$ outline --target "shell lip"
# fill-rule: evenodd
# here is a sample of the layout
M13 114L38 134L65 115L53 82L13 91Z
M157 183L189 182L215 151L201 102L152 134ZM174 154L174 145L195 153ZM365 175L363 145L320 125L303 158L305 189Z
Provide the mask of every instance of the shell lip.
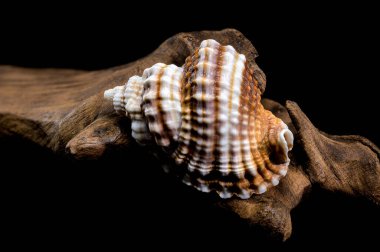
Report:
M282 147L286 153L292 150L293 146L294 137L292 132L287 128L286 128L281 131L280 130L279 137L279 142Z
M273 147L273 144L272 147L272 151L270 159L274 164L283 164L288 165L290 161L290 159L288 155L288 152L292 150L293 146L294 137L292 132L290 131L286 125L285 126L287 127L282 128L277 134L276 140Z

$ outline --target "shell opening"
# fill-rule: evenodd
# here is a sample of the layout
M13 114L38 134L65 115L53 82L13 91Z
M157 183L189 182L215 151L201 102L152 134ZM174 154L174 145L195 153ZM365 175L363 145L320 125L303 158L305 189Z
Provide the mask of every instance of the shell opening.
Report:
M283 129L279 134L279 143L286 152L286 153L291 150L292 150L293 146L293 142L294 138L292 132L288 129Z
M271 160L276 164L281 164L289 162L290 160L288 156L288 152L293 149L293 143L294 137L292 132L287 128L281 130L278 134L277 140L275 146L271 146L273 151L271 155Z

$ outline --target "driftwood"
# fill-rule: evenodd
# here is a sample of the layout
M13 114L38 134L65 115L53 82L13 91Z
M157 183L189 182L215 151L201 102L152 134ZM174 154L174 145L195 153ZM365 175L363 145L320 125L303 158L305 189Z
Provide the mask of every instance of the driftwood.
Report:
M0 138L20 138L24 141L31 142L53 151L58 154L76 159L98 159L114 148L136 147L129 134L128 121L114 113L112 106L103 100L103 92L108 88L125 83L131 75L140 74L146 68L158 62L181 65L185 59L203 39L213 38L224 44L231 44L253 64L257 53L251 43L238 31L229 29L217 32L209 31L179 34L169 39L150 55L135 62L122 66L100 71L86 71L54 69L29 69L7 66L0 66ZM278 186L261 195L255 195L250 200L231 199L226 201L210 197L210 203L235 214L247 223L262 228L272 236L284 240L290 237L292 229L290 211L298 205L306 193L316 186L332 192L339 192L358 197L363 197L380 206L380 149L368 140L359 136L332 136L317 130L295 102L288 101L285 107L274 101L263 99L264 106L287 123L295 136L295 147L291 154L291 165L287 175ZM255 66L255 74L264 92L265 89L265 76L259 68Z

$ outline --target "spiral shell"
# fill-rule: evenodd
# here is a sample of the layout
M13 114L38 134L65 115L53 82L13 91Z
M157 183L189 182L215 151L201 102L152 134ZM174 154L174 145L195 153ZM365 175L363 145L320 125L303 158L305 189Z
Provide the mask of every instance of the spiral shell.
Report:
M123 86L119 86L105 92L105 98L113 101L115 110L128 116L132 122L132 135L140 144L155 144L161 147L177 165L176 172L183 182L204 192L215 191L223 198L229 198L235 195L244 199L248 198L253 194L263 193L270 187L278 184L281 177L286 175L289 162L288 153L293 144L293 135L286 125L269 111L265 110L261 103L261 92L244 55L240 54L231 46L223 46L214 40L209 39L202 42L192 55L187 58L183 67L159 63L145 70L142 77L134 76Z

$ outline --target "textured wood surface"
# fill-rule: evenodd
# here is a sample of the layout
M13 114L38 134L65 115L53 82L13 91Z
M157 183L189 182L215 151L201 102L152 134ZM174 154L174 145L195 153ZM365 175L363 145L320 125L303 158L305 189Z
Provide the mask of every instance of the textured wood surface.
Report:
M111 105L103 100L103 91L113 86L124 84L132 75L141 74L144 69L158 62L182 65L185 59L200 43L203 39L212 38L223 44L229 44L235 47L237 51L246 55L249 61L253 64L257 53L251 43L238 31L230 29L217 32L209 31L179 34L167 40L156 50L148 56L129 64L109 69L97 71L87 71L52 69L29 69L7 66L0 66L0 139L20 139L53 151L58 154L79 160L98 159L114 148L137 147L129 135L129 123L126 119L115 114ZM248 200L233 199L223 200L210 196L206 201L238 217L246 223L262 228L268 235L280 240L285 240L290 237L292 230L290 211L300 203L304 195L316 186L332 192L340 192L357 197L363 197L380 206L380 150L372 143L361 136L332 136L318 131L295 102L288 102L285 107L271 100L263 99L264 106L287 123L295 136L295 147L291 154L291 164L287 175L278 186L261 195L256 195ZM257 66L255 75L264 91L265 87L265 74ZM202 193L194 192L201 197L205 197Z

